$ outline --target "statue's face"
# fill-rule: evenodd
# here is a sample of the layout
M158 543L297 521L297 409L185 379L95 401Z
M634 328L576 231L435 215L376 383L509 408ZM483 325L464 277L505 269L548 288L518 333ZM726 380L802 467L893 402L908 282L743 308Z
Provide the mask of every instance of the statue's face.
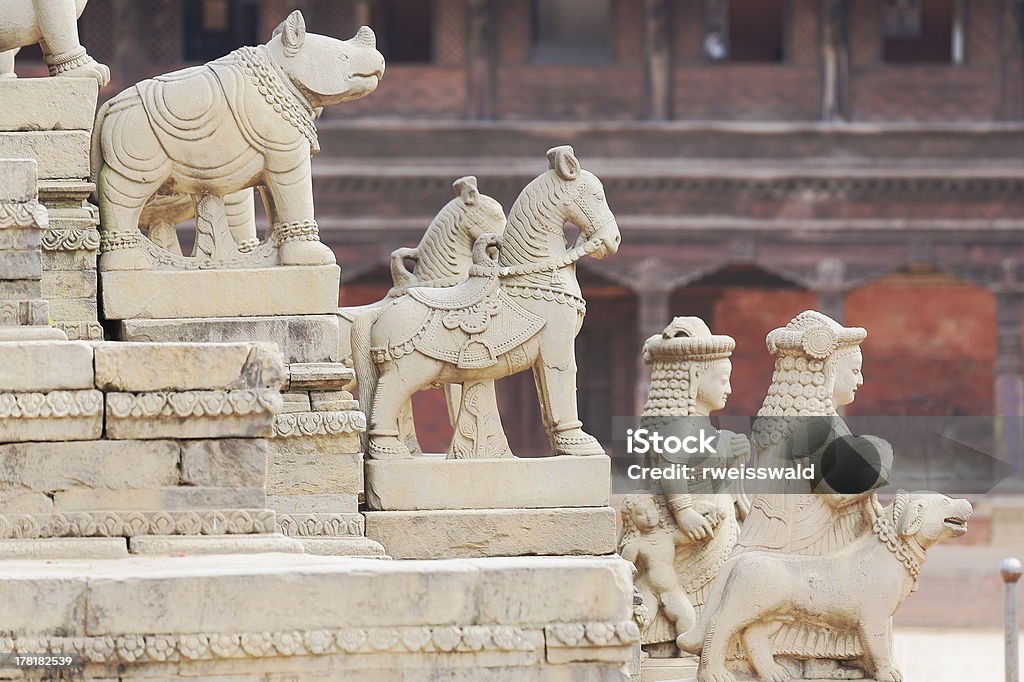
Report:
M863 356L859 347L854 350L841 353L837 359L835 370L836 375L833 393L833 401L837 407L851 404L854 400L857 389L864 383L862 371Z
M658 525L659 520L658 515L658 511L652 497L648 495L644 495L641 499L636 502L631 511L630 515L636 527L642 532L646 532L655 529Z
M730 360L726 359L714 362L702 372L699 378L696 401L698 413L710 413L724 408L731 393L730 379L732 367Z

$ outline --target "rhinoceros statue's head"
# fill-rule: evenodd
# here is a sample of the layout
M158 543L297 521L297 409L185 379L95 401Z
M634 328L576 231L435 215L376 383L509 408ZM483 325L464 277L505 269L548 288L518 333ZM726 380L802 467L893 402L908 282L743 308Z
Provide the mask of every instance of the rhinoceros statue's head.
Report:
M277 29L267 47L273 59L304 94L312 107L318 108L364 97L376 89L385 67L384 57L376 48L375 35L369 27L363 26L350 40L340 40L307 32L302 12L294 11Z

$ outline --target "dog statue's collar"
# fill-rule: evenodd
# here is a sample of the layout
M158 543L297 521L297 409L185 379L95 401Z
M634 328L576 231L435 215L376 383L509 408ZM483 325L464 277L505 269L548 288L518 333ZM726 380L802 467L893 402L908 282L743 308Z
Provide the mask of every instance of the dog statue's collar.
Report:
M922 564L925 559L925 551L914 538L905 539L899 535L895 521L888 518L884 515L876 516L872 525L872 530L878 538L901 562L913 579L915 591Z

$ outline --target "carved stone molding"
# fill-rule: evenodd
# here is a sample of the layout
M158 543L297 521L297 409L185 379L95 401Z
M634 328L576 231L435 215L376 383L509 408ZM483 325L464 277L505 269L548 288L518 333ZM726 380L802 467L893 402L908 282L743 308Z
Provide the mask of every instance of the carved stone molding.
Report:
M290 537L339 537L356 536L361 537L365 535L365 521L363 515L356 513L344 514L340 513L332 514L321 514L277 513L277 522L278 532Z
M297 630L265 632L204 633L68 637L45 636L12 638L0 636L0 650L16 653L49 654L79 654L85 662L96 664L131 664L287 657L386 653L399 654L474 654L486 652L543 652L546 638L547 648L558 647L578 632L583 639L570 645L600 647L630 645L638 641L639 631L633 622L617 623L567 623L548 626L543 630L513 625L422 626Z
M45 228L48 224L48 215L45 207L37 201L25 203L0 203L0 229L34 228Z
M48 302L43 300L0 300L0 326L48 325Z
M81 250L92 251L98 251L100 246L100 233L97 229L66 228L64 229L50 229L44 234L42 242L44 249L50 251L77 251Z
M162 392L142 393L111 393L107 395L108 412L113 418L124 419L133 418L172 417L181 418L200 417L242 416L274 413L281 405L279 392L269 389L248 390Z
M281 438L288 438L356 432L360 433L366 430L366 418L364 413L356 410L340 412L307 412L276 415L274 419L274 437Z
M77 391L55 391L47 393L32 392L28 393L0 393L0 419L55 419L99 416L103 409L103 394L96 390L79 390Z
M71 322L59 321L54 323L55 327L65 332L69 340L104 340L104 335L102 327L98 322Z
M130 537L140 535L210 535L276 533L275 513L270 510L237 510L167 511L106 511L41 514L0 514L0 538L25 539L68 537Z

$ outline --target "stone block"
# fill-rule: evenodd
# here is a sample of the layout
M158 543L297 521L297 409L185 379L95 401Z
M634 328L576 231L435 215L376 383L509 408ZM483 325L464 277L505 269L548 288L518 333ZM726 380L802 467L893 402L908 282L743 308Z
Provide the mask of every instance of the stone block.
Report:
M0 540L0 559L37 560L53 561L58 560L101 560L120 559L128 557L127 539L123 538L48 538L44 539L22 539Z
M348 391L311 391L309 397L312 411L319 412L336 412L358 410L359 408L358 401L354 400L352 394Z
M339 363L292 363L288 365L289 384L289 390L315 390L344 389L354 378L354 370Z
M54 323L54 326L64 332L70 340L82 340L101 341L105 338L102 326L97 321L59 321Z
M62 510L49 513L0 513L0 539L79 537L130 537L138 535L163 535L167 534L188 535L261 534L277 532L275 513L268 509L208 508L188 508L181 510L166 509L152 510Z
M336 446L337 441L346 437L342 436L318 436L303 438L275 438L268 441L268 460L266 484L269 494L297 495L310 494L343 493L357 496L362 488L362 459L358 453L344 452L345 448Z
M182 555L187 556L208 555L278 553L303 554L303 545L297 540L276 534L247 536L239 535L207 536L136 536L129 539L128 546L131 553L138 555Z
M318 436L328 436L334 438L328 442L332 452L357 452L361 451L360 434L366 430L366 421L364 413L356 410L343 412L316 412L277 414L274 419L274 437L281 439L306 438Z
M0 487L0 513L9 513L16 512L34 514L52 512L53 504L52 498L42 492L27 490L20 488L7 489Z
M306 554L318 556L337 556L388 559L383 546L376 542L363 537L340 537L336 538L324 537L305 537L299 539Z
M292 392L282 393L283 406L280 413L283 414L311 412L311 403L309 394L302 392L296 393Z
M281 533L290 537L304 538L309 537L363 537L365 533L364 517L360 514L355 512L339 513L303 513L281 512L276 515L278 527ZM272 503L272 498L268 497L268 503Z
M85 130L71 130L69 131L56 131L0 132L0 158L11 159L35 159L38 164L38 176L39 180L72 179L88 179L90 175L90 160L91 134Z
M0 230L0 250L27 250L38 249L42 242L43 230L37 227L7 227Z
M3 181L0 185L0 203L29 203L37 198L37 163L33 157L15 157L0 155L0 177Z
M106 437L117 440L177 438L182 439L232 438L252 438L269 437L273 432L273 415L281 404L280 395L275 389L254 389L256 390L162 392L146 393L107 393L106 398Z
M48 326L49 316L48 302L44 300L7 300L0 300L0 326Z
M216 439L214 440L184 441L181 445L181 479L184 484L193 486L254 487L265 486L267 470L267 441L260 439Z
M93 349L87 342L55 342L41 341L15 344L0 344L0 391L23 392L86 389L93 388Z
M49 300L51 318L58 321L94 321L98 319L98 304L96 298L79 298L59 299L55 298Z
M0 443L93 440L100 438L103 430L103 394L94 390L54 391L47 393L34 392L26 393L0 393Z
M207 319L125 320L118 324L118 338L125 341L177 342L250 342L255 341L276 342L287 363L306 362L329 362L337 360L339 329L336 315L309 315L305 316L266 316L211 318Z
M382 544L389 555L397 559L428 559L544 555L600 555L614 553L616 540L616 514L611 507L583 508L416 511L376 511L366 513L366 536Z
M331 493L296 495L285 495L268 492L267 501L267 507L283 514L310 514L355 513L358 509L358 495L350 493Z
M98 90L95 80L81 78L56 80L49 78L20 78L0 80L0 102L9 103L17 102L17 106L0 106L0 132L33 131L92 131L95 119Z
M179 445L172 441L89 441L85 442L31 443L0 445L0 495L6 488L27 488L35 491L48 492L76 489L112 490L156 488L179 485Z
M133 343L113 342L97 345L95 351L96 386L106 391L146 392L159 391L233 390L278 388L284 380L284 366L274 344Z
M40 279L0 279L0 299L15 299L22 300L42 298L42 289ZM4 273L0 273L1 278Z
M337 310L340 275L340 268L335 265L301 266L230 270L154 271L101 271L103 308L105 319L112 320L263 316L268 315L303 315L326 314ZM215 295L197 296L195 292L215 292Z
M179 486L142 490L136 489L114 490L87 489L81 488L55 492L54 497L54 510L58 512L65 511L180 511L196 509L220 510L266 508L266 494L262 487L238 488L223 488Z
M44 272L51 272L60 271L64 272L83 271L96 271L98 252L94 250L58 250L44 249L42 253Z
M66 333L60 329L46 326L0 326L0 342L10 343L11 342L18 343L44 341L67 341L68 337Z
M50 270L43 273L41 278L42 292L42 297L46 299L64 298L71 299L95 298L97 294L97 273L93 270Z
M42 264L40 250L23 250L5 249L0 251L0 272L5 279L10 280L33 279L39 280L42 275Z
M446 460L434 457L420 457L402 460L372 460L366 462L366 500L370 509L396 511L516 508L603 507L610 503L610 459L605 456L559 456L539 458L473 459Z

